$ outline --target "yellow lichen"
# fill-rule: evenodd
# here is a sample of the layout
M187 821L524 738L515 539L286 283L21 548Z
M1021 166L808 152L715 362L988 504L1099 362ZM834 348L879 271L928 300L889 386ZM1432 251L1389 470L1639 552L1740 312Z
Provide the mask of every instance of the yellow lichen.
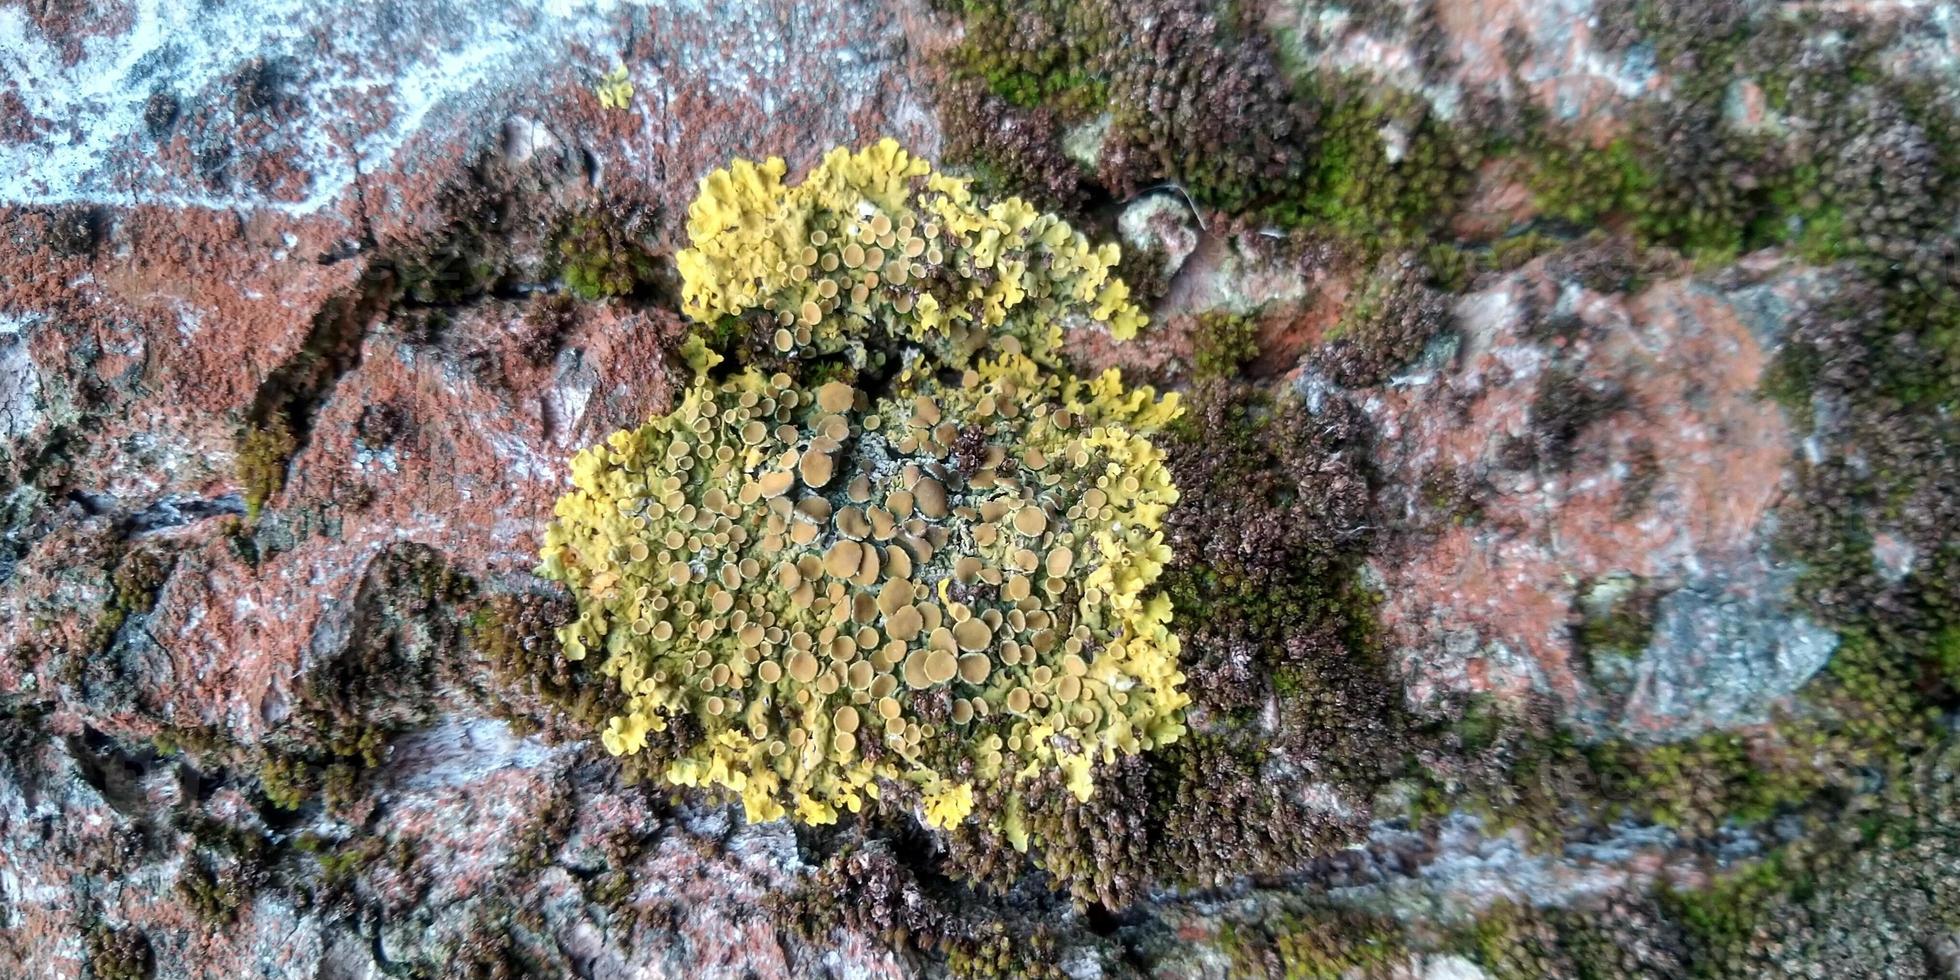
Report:
M665 775L679 785L723 787L741 797L753 821L786 815L817 824L862 807L882 778L918 787L928 822L947 827L971 812L976 783L1011 784L1056 770L1083 796L1090 765L1176 738L1183 696L1167 602L1143 596L1168 557L1158 527L1177 493L1149 434L1178 413L1177 398L1124 387L1111 375L1089 381L1053 377L1021 354L982 361L955 385L929 378L877 402L838 382L812 393L753 370L695 384L672 412L584 451L573 462L576 488L560 500L546 540L543 574L568 583L580 598L580 618L559 633L569 657L598 656L631 703L601 736L613 754L637 753L684 714L698 735L675 747ZM830 459L836 472L809 473L810 458Z
M739 161L706 177L688 215L691 247L678 253L684 313L708 324L723 316L759 315L774 323L775 347L782 353L830 353L886 336L921 344L947 365L964 366L977 351L1010 339L1040 363L1052 360L1066 326L1101 322L1118 340L1132 338L1145 319L1112 271L1119 257L1115 245L1095 246L1060 219L1013 197L983 207L964 179L941 175L888 139L859 151L833 150L799 185L784 184L785 163L774 157L760 164Z
M1080 798L1093 792L1092 767L1178 738L1185 697L1167 600L1149 593L1170 555L1159 528L1177 493L1152 435L1180 413L1177 397L1125 386L1115 371L1081 380L1054 367L1064 322L1100 320L1127 337L1143 319L1109 271L1117 256L1015 199L981 208L961 181L940 176L887 140L855 154L838 150L797 187L784 186L782 161L737 162L708 176L689 214L694 246L679 256L686 312L709 325L726 316L772 316L777 350L807 357L860 353L870 344L919 347L875 393L834 378L812 386L752 367L711 378L720 357L695 338L681 352L698 377L673 410L579 453L545 541L541 573L573 588L580 616L558 632L568 659L594 658L627 699L600 737L612 754L653 753L670 783L721 789L742 799L749 819L828 823L901 785L915 790L926 822L946 828L974 816L978 799L1008 801L979 816L1027 846L1017 786L1055 774Z
M634 87L628 78L627 68L623 64L616 66L595 85L594 93L603 108L614 110L624 110L629 106L634 94Z

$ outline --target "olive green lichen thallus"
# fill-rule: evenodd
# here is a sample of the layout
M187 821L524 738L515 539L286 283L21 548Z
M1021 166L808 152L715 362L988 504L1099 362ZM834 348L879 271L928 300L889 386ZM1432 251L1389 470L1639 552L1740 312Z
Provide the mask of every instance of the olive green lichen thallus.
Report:
M638 753L685 714L693 720L665 763L665 777L680 785L723 787L741 796L752 821L784 816L823 824L879 795L881 779L918 787L929 823L947 827L968 816L977 787L1017 783L1059 769L1086 799L1091 765L1175 739L1184 703L1166 599L1144 596L1169 555L1158 528L1176 493L1151 433L1179 412L1175 397L1123 387L1114 373L1089 381L1051 376L1022 354L982 361L955 384L932 380L878 402L838 380L810 390L753 370L691 387L674 411L580 453L573 465L576 489L561 499L545 545L544 575L569 583L580 599L580 617L559 632L568 657L598 657L631 701L602 735L613 754Z

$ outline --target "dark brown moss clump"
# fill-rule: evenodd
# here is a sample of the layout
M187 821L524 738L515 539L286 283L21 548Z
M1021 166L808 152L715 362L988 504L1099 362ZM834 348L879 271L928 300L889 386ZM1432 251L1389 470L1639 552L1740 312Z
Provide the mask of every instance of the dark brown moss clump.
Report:
M1365 387L1384 383L1398 369L1411 364L1434 337L1449 327L1452 318L1447 296L1423 284L1424 273L1417 265L1394 257L1383 259L1373 274L1360 285L1325 343L1313 353L1313 363L1332 381L1344 387Z
M888 842L848 842L794 891L768 897L772 912L814 944L829 945L840 928L875 937L899 949L915 949L941 957L954 977L1017 977L1060 978L1068 975L1059 968L1056 944L1048 927L1011 922L1000 909L942 882L928 882L897 857Z
M1327 399L1317 415L1296 398L1272 399L1249 386L1223 381L1200 384L1166 451L1182 498L1166 518L1166 536L1175 554L1163 586L1176 605L1184 641L1181 658L1195 700L1217 712L1249 710L1273 694L1276 682L1314 699L1332 688L1347 706L1320 719L1331 733L1376 724L1385 716L1363 710L1389 700L1368 692L1384 680L1366 649L1371 600L1354 587L1355 569L1373 538L1371 490L1365 467L1367 431L1358 413L1345 400Z
M1020 107L989 90L980 80L956 78L944 83L940 97L944 129L947 134L946 159L972 168L981 191L991 197L1023 196L1041 209L1079 220L1092 195L1082 166L1063 154L1059 135L1063 125L1055 110L1043 107Z

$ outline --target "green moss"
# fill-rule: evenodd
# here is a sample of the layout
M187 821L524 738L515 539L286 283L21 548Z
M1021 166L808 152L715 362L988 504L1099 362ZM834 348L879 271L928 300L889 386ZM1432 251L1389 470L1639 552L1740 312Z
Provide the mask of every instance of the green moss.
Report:
M154 967L151 945L146 935L137 928L112 929L105 923L98 923L87 935L87 966L92 980L147 980L152 974Z
M347 892L383 858L387 848L384 840L376 835L343 842L329 843L317 839L308 850L315 858L320 875L320 889L326 893Z
M1585 229L1623 221L1644 241L1670 244L1711 262L1732 257L1741 244L1741 232L1746 223L1733 214L1717 213L1693 204L1676 205L1660 196L1663 172L1659 162L1637 147L1633 137L1620 136L1602 147L1557 136L1547 136L1528 151L1530 185L1536 206L1547 216Z
M1235 729L1189 736L1170 747L1097 767L1095 795L1078 801L1058 780L1049 780L1027 792L1021 818L1037 842L1036 863L1052 876L1054 889L1068 893L1080 908L1127 909L1155 888L1207 889L1231 887L1248 879L1287 874L1307 864L1318 853L1357 842L1361 831L1302 806L1290 780L1275 780L1268 764L1276 749L1256 735ZM954 847L954 870L967 877L977 855Z
M1541 977L1572 976L1577 972L1564 954L1557 930L1535 909L1507 900L1500 900L1482 913L1458 940L1461 949L1494 980L1534 980Z
M189 726L167 725L160 728L152 739L154 748L160 755L169 756L182 755L199 764L224 765L241 747L229 737L225 730L217 726Z
M1117 42L1098 3L1078 3L1062 0L962 0L955 5L965 27L962 43L950 54L949 62L956 73L983 81L989 92L1022 109L1048 105L1078 117L1102 110L1109 97L1103 65L1109 46Z
M1871 255L1868 215L1898 210L1873 201L1869 178L1850 173L1830 140L1871 101L1894 107L1925 132L1948 174L1959 128L1927 84L1893 80L1880 63L1883 31L1851 32L1832 53L1844 62L1825 84L1807 83L1801 103L1790 99L1791 65L1818 34L1845 29L1813 13L1762 17L1735 5L1703 9L1667 2L1639 2L1608 12L1616 37L1651 44L1670 74L1672 97L1638 109L1628 132L1600 146L1534 112L1489 134L1458 132L1436 119L1422 100L1369 79L1292 65L1294 91L1275 97L1260 84L1234 85L1270 70L1267 39L1234 8L1189 11L1176 4L1141 16L1099 4L980 0L957 6L968 29L954 59L966 76L986 78L994 92L1018 105L1056 109L1067 126L1106 106L1113 116L1112 145L1132 147L1117 166L1150 171L1114 175L1119 193L1156 180L1175 181L1206 206L1348 241L1370 255L1405 246L1436 247L1425 239L1455 210L1480 159L1509 155L1525 163L1537 204L1549 221L1583 230L1610 224L1634 234L1643 245L1675 248L1709 265L1750 249L1784 242L1814 262ZM1723 112L1730 86L1738 77L1757 80L1778 112L1801 115L1800 137L1739 131ZM1233 140L1244 133L1211 133L1200 120L1232 114L1200 107L1200 78L1242 101L1266 100L1245 110L1262 120L1276 119L1289 138ZM1460 261L1437 261L1437 281L1455 288L1468 280ZM1286 143L1291 157L1274 165L1266 142ZM1499 269L1521 256L1508 245L1492 254Z
M1194 354L1193 379L1199 381L1236 376L1242 368L1258 355L1258 319L1254 316L1218 311L1210 311L1199 315L1193 340Z
M180 897L207 926L216 929L230 925L250 899L251 893L243 875L234 863L212 872L194 855L186 861L177 883L177 890Z
M1476 814L1496 829L1522 828L1535 843L1552 846L1581 824L1624 819L1657 822L1696 837L1709 836L1729 823L1754 824L1788 813L1829 812L1874 772L1891 771L1924 751L1937 738L1938 712L1918 693L1923 661L1902 660L1856 630L1847 634L1826 672L1804 690L1801 711L1756 734L1713 732L1662 745L1614 738L1582 746L1560 730L1539 730L1493 710L1488 701L1473 702L1453 729L1450 753L1458 757L1495 759L1499 764L1460 783L1441 782L1419 771L1412 814L1420 819L1460 809ZM1924 663L1938 663L1942 654L1936 649Z
M218 858L229 859L234 866L245 871L247 877L257 877L268 859L273 846L265 834L253 827L216 818L200 810L178 815L176 825L190 837L195 846Z
M1655 614L1656 592L1641 579L1632 575L1616 574L1595 579L1583 586L1575 603L1578 623L1573 632L1574 650L1583 660L1595 685L1620 697L1628 696L1633 679L1632 667L1645 652L1651 640Z
M1541 907L1524 900L1500 899L1482 910L1470 925L1450 930L1442 946L1475 962L1492 980L1533 980L1555 977L1577 980L1634 980L1640 978L1686 976L1690 964L1677 925L1662 907L1636 892L1602 896L1556 907Z
M1811 699L1831 711L1835 730L1848 740L1849 761L1866 765L1894 761L1924 750L1938 738L1941 706L1925 697L1922 686L1929 660L1938 665L1939 647L1899 649L1879 640L1865 630L1847 629L1822 681L1810 693Z
M1422 246L1419 253L1424 268L1427 272L1427 284L1446 292L1457 293L1464 292L1484 269L1484 258L1475 250L1455 242L1433 241Z
M1804 711L1752 736L1712 731L1681 742L1651 744L1617 738L1582 746L1558 730L1535 734L1518 722L1473 705L1455 729L1454 755L1498 760L1499 765L1460 784L1441 783L1420 773L1413 812L1416 817L1438 816L1456 808L1475 813L1497 829L1521 828L1537 844L1553 845L1580 824L1629 819L1660 823L1696 837L1712 835L1728 823L1756 824L1781 814L1828 810L1859 785L1865 773L1891 768L1925 749L1937 718L1912 691L1910 666L1891 662L1856 634L1848 636L1827 674L1804 691Z
M260 785L268 801L281 809L298 810L312 794L314 787L309 769L303 762L288 756L272 755L259 770Z
M559 235L556 246L560 261L560 274L568 291L581 300L599 300L631 293L656 274L651 255L612 214L599 211L591 211L573 216Z
M395 267L402 300L409 304L428 306L459 304L484 295L492 289L502 271L479 231L460 232L454 239L421 253L403 258ZM418 332L422 339L432 339L446 324L446 316L440 309L421 310L426 315Z
M1750 863L1699 890L1675 890L1664 894L1673 913L1701 946L1713 949L1733 948L1750 937L1767 909L1775 907L1780 899L1801 899L1811 891L1814 882L1786 867L1780 858L1772 857Z
M1818 975L1830 968L1897 974L1901 964L1918 967L1923 952L1902 949L1898 936L1943 935L1960 926L1960 887L1947 871L1959 857L1950 829L1957 814L1953 780L1956 749L1951 745L1891 768L1883 782L1849 799L1849 818L1812 826L1810 834L1718 875L1702 888L1677 887L1662 893L1662 906L1680 923L1693 955L1694 976Z
M1915 278L1891 279L1884 295L1885 325L1893 331L1882 375L1873 379L1877 390L1870 394L1894 397L1912 410L1947 414L1960 408L1960 296L1951 283L1932 285ZM1873 256L1872 262L1884 261Z
M1496 698L1488 694L1479 694L1471 697L1458 718L1451 724L1451 731L1462 754L1473 757L1481 755L1497 744L1512 723L1504 714Z
M1347 647L1358 651L1375 648L1375 610L1381 597L1351 576L1314 580L1303 577L1275 583L1224 572L1208 566L1196 565L1177 568L1165 577L1164 591L1172 600L1180 618L1193 631L1227 623L1249 635L1263 637L1280 644L1288 633L1305 625L1327 629ZM1279 666L1272 670L1274 690L1284 696L1298 692L1305 682L1297 667Z
M107 647L130 618L145 616L153 609L159 591L174 565L174 557L154 548L135 548L121 555L110 577L110 597L91 629L86 647L93 652Z
M129 552L119 564L112 578L113 589L112 604L117 610L132 616L147 614L154 606L158 592L174 566L174 557L155 549L139 548Z
M1288 980L1345 980L1349 977L1387 975L1392 968L1412 958L1412 939L1395 919L1339 906L1301 903L1296 907L1253 922L1225 922L1213 943L1230 958L1230 975L1282 977Z
M1484 245L1446 241L1431 241L1420 248L1421 268L1426 272L1426 284L1447 293L1460 293L1470 288L1481 275L1491 272L1510 272L1541 256L1555 252L1569 243L1568 238L1534 229L1502 236Z
M1477 815L1490 831L1521 831L1535 847L1556 847L1580 827L1625 819L1658 823L1697 837L1711 835L1729 822L1751 823L1819 804L1847 784L1846 761L1825 735L1797 724L1750 742L1730 733L1713 732L1683 742L1654 745L1616 738L1584 745L1563 729L1507 716L1486 698L1468 705L1439 750L1458 762L1442 764L1431 758L1414 764L1411 817L1428 820L1457 810Z
M267 802L283 810L301 810L317 799L329 814L347 812L360 798L364 774L384 762L390 741L401 732L427 723L439 709L429 690L437 685L459 692L473 691L481 682L468 674L461 612L475 596L476 581L452 568L438 552L425 545L392 545L368 564L350 613L354 627L347 645L335 656L313 666L301 677L291 719L254 747L219 746L231 765L256 771Z
M1182 497L1165 520L1176 558L1162 580L1184 640L1180 661L1194 699L1217 718L1246 724L1276 701L1279 729L1268 734L1279 751L1353 787L1362 797L1397 767L1401 697L1376 635L1375 607L1380 598L1360 581L1360 564L1370 540L1355 527L1366 524L1367 476L1358 468L1360 428L1350 428L1336 405L1317 415L1295 398L1279 398L1242 383L1208 382L1193 390L1188 414L1176 424L1168 449Z
M1847 793L1846 815L1810 822L1804 834L1758 858L1707 868L1707 878L1678 876L1649 895L1632 890L1549 907L1499 900L1441 938L1439 948L1473 960L1495 980L1558 977L1582 978L1815 976L1841 972L1910 973L1921 963L1919 950L1902 950L1898 936L1940 935L1960 923L1953 878L1945 872L1957 854L1948 828L1955 814L1952 747L1891 769L1882 785Z
M1559 238L1533 230L1501 238L1490 245L1486 261L1491 269L1504 272L1512 271L1540 256L1555 250L1563 242Z
M1536 207L1546 216L1580 225L1597 225L1606 215L1631 210L1635 202L1653 186L1645 167L1632 150L1630 141L1622 136L1603 147L1547 143L1534 158L1530 182Z
M1792 344L1784 347L1765 369L1758 390L1760 396L1774 402L1783 409L1784 415L1799 434L1809 434L1815 426L1815 413L1812 406L1812 394L1815 389L1819 355L1815 349L1806 345Z
M1813 12L1755 14L1735 5L1692 10L1677 3L1645 2L1629 10L1630 37L1643 37L1661 53L1676 93L1667 102L1641 108L1630 132L1602 148L1539 121L1531 125L1520 152L1533 163L1533 187L1549 215L1573 222L1617 221L1648 244L1674 247L1705 261L1723 259L1740 250L1782 244L1812 263L1852 260L1885 277L1904 271L1896 256L1901 239L1941 234L1937 214L1950 213L1953 194L1951 157L1941 151L1953 145L1960 121L1917 80L1897 79L1882 65L1888 32L1879 28L1853 29ZM1738 79L1758 82L1771 108L1793 124L1774 132L1740 130L1723 110L1730 87ZM1933 173L1901 160L1920 157L1941 162ZM1826 48L1815 41L1826 34L1835 40Z
M1845 207L1836 203L1826 203L1821 191L1822 170L1816 163L1807 163L1797 167L1771 191L1774 206L1758 223L1751 236L1756 241L1785 241L1800 258L1813 264L1826 265L1857 255L1861 250L1856 242Z
M1948 625L1935 636L1928 659L1935 668L1941 681L1951 688L1960 690L1960 625Z
M1598 801L1597 776L1585 751L1566 731L1536 733L1519 727L1519 721L1505 716L1491 700L1481 699L1472 703L1450 733L1455 742L1444 749L1450 758L1472 761L1468 769L1449 778L1424 760L1410 759L1413 794L1409 806L1411 819L1428 820L1459 812L1476 815L1491 833L1520 832L1533 847L1554 848L1587 820Z
M1301 179L1278 199L1257 207L1270 220L1361 244L1371 254L1422 243L1422 238L1452 212L1469 186L1476 153L1471 142L1435 116L1421 97L1372 85L1360 76L1315 74L1299 81L1295 99L1317 109L1312 151ZM1193 195L1233 211L1259 201L1200 185L1191 188Z
M1592 754L1604 799L1626 802L1610 807L1697 835L1709 835L1725 822L1755 823L1808 803L1843 775L1838 770L1807 764L1826 753L1805 751L1826 749L1817 736L1791 723L1776 738L1754 746L1740 736L1716 731L1683 742L1652 746L1613 742L1595 748Z
M240 438L237 450L236 473L243 492L247 521L255 521L266 503L283 488L288 463L297 446L297 441L282 414L274 413L264 425L248 427Z
M1071 974L1057 965L1058 951L1054 937L1044 928L1016 934L997 922L976 936L946 943L947 967L953 977L976 980L1004 980L1026 978L1037 980L1061 980Z
M428 968L432 976L439 967L441 976L504 980L560 974L569 970L564 954L550 939L550 932L536 910L500 899L476 904L469 910L469 920L458 938L438 943Z
M1074 127L1105 111L1110 121L1102 177L1121 195L1163 180L1176 183L1199 205L1345 241L1370 254L1417 243L1451 211L1469 184L1474 143L1436 117L1421 97L1387 89L1360 75L1299 70L1288 80L1266 29L1243 5L1073 3L1054 0L970 0L955 6L964 23L963 40L948 57L955 78L980 81L993 96L1022 109L1053 113L1049 127Z

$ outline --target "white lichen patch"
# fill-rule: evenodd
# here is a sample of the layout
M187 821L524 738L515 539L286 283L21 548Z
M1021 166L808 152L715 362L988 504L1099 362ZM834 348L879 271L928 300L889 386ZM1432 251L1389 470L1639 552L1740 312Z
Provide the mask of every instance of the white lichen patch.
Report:
M18 339L0 347L0 439L5 440L5 448L11 453L15 441L32 434L44 418L41 383L38 370L28 353L27 345Z
M765 115L802 109L791 95L814 86L873 98L903 48L872 29L874 10L836 18L825 4L782 21L780 11L653 0L407 0L390 4L320 4L291 0L209 5L137 0L124 31L80 39L81 57L71 63L62 56L63 38L50 37L18 7L0 7L0 103L14 98L25 112L19 137L0 143L0 203L150 205L312 214L335 207L362 176L402 165L398 156L425 137L443 142L474 125L493 141L500 135L495 120L539 90L585 89L627 43L625 28L651 20L664 50L655 64L627 64L632 84L649 94L647 144L617 147L632 172L698 136L664 109L671 93L724 93L762 107ZM236 91L258 58L267 66L270 107L254 107ZM155 94L176 102L175 120L158 136L145 116ZM828 99L827 124L848 133L860 99ZM297 175L274 179L252 176L255 169ZM775 120L809 130L820 120Z

